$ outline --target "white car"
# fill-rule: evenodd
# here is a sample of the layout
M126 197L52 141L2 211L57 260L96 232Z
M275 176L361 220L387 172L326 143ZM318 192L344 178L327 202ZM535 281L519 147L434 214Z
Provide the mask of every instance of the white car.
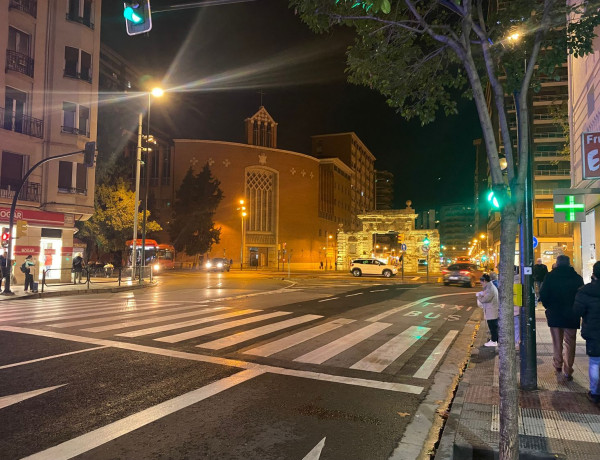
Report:
M355 277L359 277L363 275L381 275L387 278L389 278L397 274L398 268L394 265L388 264L378 259L370 258L363 258L361 259L356 259L351 261L350 266L350 271Z

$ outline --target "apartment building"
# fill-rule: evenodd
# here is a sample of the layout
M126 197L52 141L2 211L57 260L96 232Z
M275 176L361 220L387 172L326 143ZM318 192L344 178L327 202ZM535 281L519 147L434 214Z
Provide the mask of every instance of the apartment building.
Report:
M384 170L375 170L375 206L377 210L389 210L394 208L394 176L392 172Z
M82 150L86 142L96 141L96 133L101 0L0 0L0 58L5 64L5 71L0 73L0 185L0 223L6 228L9 218L10 204L17 188L28 169L44 158ZM36 268L35 277L41 276L42 269L50 269L46 275L50 278L70 278L75 222L90 218L94 209L94 168L85 168L82 154L51 161L36 169L28 179L19 195L16 218L28 222L27 235L18 238L13 234L13 254L18 266L27 255L32 254L40 262ZM23 276L17 270L16 277Z

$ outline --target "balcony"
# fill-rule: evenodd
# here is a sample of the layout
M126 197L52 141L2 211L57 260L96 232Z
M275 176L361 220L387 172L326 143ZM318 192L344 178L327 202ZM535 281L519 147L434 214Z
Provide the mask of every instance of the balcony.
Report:
M59 185L58 190L61 193L74 194L83 195L87 195L87 189L85 188L70 187L64 186Z
M19 115L12 111L8 111L3 108L0 108L0 128L20 133L39 138L43 138L43 121L35 118L24 115Z
M70 12L66 14L66 20L79 23L88 27L93 30L94 28L94 23L92 22L90 17L81 17L74 13Z
M28 14L35 18L36 18L37 14L37 0L10 0L9 5L9 9L16 9Z
M570 169L556 169L552 170L533 170L534 175L538 178L555 178L563 176L570 179Z
M26 182L23 186L18 196L18 200L28 201L35 202L40 202L41 192L41 184L38 183ZM14 186L9 184L0 184L0 199L12 199L15 194Z
M85 129L81 129L69 126L61 126L61 132L64 133L70 134L81 135L87 137L91 136L90 135L89 130Z
M21 73L33 78L34 66L34 59L24 54L20 53L16 51L7 49L6 58L6 70L12 70Z

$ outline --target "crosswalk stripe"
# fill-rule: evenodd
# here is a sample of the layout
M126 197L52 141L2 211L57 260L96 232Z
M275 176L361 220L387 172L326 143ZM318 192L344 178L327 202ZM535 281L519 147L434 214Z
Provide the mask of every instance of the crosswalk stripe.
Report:
M418 326L412 326L388 341L377 349L350 367L352 369L362 370L376 372L381 372L390 365L416 342L428 332L430 328Z
M145 312L130 312L97 318L79 320L75 321L70 321L51 324L47 325L50 327L58 327L56 328L70 327L110 322L120 319L127 319L133 317L141 318L162 313L161 311L152 310ZM200 308L207 307L207 305L186 305L181 307L171 308L168 309L168 313L172 313L185 310L189 310L193 308Z
M281 330L300 324L315 320L324 317L321 315L312 315L308 314L299 317L293 318L253 329L228 336L198 345L196 346L203 348L217 350L241 343L273 332Z
M228 307L209 307L190 312L161 316L155 316L150 318L128 321L123 321L106 325L82 329L83 331L90 332L102 332L110 330L119 329L142 325L185 318L202 315L211 312L225 309Z
M212 322L237 316L245 315L262 311L263 310L246 309L227 313L177 323L173 323L139 330L116 334L116 336L125 337L136 337L158 333L206 323ZM160 322L159 318L154 322Z
M291 335L275 341L253 348L244 352L246 354L266 357L287 349L307 341L355 321L356 320L339 318L334 320Z
M282 312L280 311L261 315L234 321L232 321L204 328L194 330L174 335L157 338L153 340L169 343L174 343L221 331L239 326L261 321L280 316L292 314L292 312Z
M18 311L6 312L0 312L0 320L10 320L16 317L29 317L34 316L49 315L64 312L77 312L93 310L99 308L100 304L97 303L93 304L88 304L81 306L46 306L35 309L23 309ZM112 305L113 309L114 305Z
M458 333L458 330L450 330L442 340L436 347L417 371L413 376L415 378L428 379L438 363L440 362L446 351L451 344Z
M330 343L318 348L295 359L293 361L316 364L321 364L326 361L375 334L392 325L388 323L379 323L375 322L352 333L346 335Z
M64 302L58 303L54 302L46 302L32 303L21 301L17 304L10 304L10 306L4 306L0 304L0 313L21 312L19 313L35 310L38 308L49 309L55 307L73 306L86 306L98 304L98 300L87 300L89 301L71 302Z

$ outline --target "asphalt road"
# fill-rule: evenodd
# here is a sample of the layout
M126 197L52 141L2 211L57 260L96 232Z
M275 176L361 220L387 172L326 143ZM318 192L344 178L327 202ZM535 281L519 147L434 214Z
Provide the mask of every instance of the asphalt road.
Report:
M375 278L353 278L344 274L325 276L308 275L287 280L273 274L225 273L188 273L163 276L158 287L125 293L0 302L0 458L170 459L388 459L395 452L404 432L428 392L440 362L475 310L474 290Z

